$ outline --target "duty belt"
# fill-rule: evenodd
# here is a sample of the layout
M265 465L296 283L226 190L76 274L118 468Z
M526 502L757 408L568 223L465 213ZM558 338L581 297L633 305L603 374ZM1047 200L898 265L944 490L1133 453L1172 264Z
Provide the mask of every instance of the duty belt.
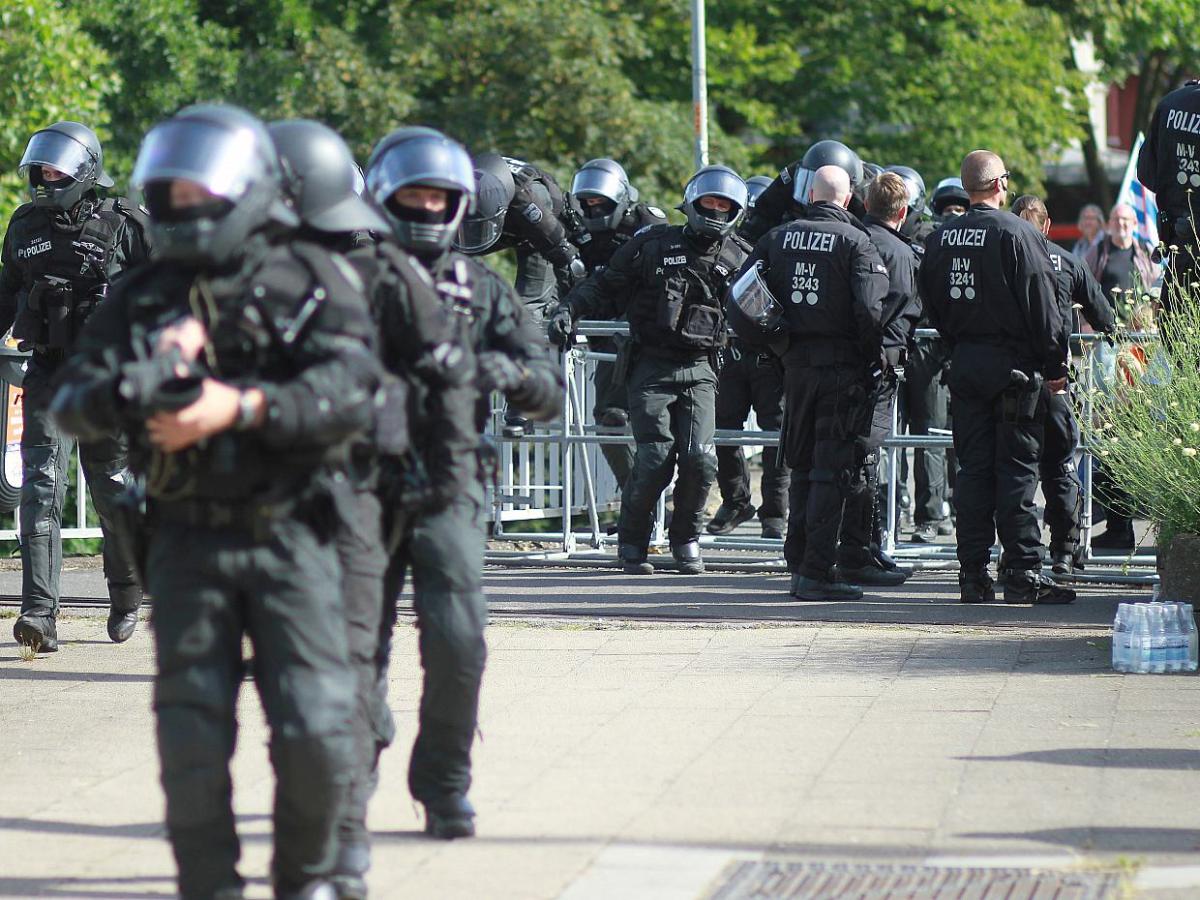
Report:
M694 364L709 358L711 353L715 350L701 349L686 349L657 346L638 342L637 347L639 353L656 358L683 364Z
M159 501L152 499L148 503L148 516L150 520L186 525L190 527L214 530L229 530L244 534L258 541L265 541L271 537L278 523L296 512L300 505L295 501L286 501L274 504L260 503L244 503L199 499Z

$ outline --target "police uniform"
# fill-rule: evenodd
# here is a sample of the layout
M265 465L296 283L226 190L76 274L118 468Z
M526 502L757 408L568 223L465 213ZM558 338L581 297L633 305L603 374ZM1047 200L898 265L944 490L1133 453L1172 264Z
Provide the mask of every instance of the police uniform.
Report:
M625 213L618 228L613 230L585 232L576 237L580 256L590 276L607 265L616 251L641 229L655 225L667 224L667 216L661 209L640 202L631 206ZM596 363L594 380L595 398L593 414L598 423L608 410L619 410L627 414L629 406L625 377L614 378L614 372L621 376L625 361ZM615 477L619 488L623 488L633 466L634 449L624 444L601 444L601 450ZM628 352L626 340L618 338L589 338L589 345L598 352L615 353Z
M479 692L486 658L484 635L487 613L481 580L486 537L483 519L484 477L492 474L480 466L481 435L488 409L486 394L478 399L469 434L444 416L426 414L413 430L415 447L441 495L427 511L416 511L397 532L384 583L388 612L381 649L381 665L385 667L397 603L408 571L412 573L423 677L418 730L407 777L411 794L435 815L444 807L457 812L471 785L471 749L477 726ZM536 419L551 419L560 414L563 387L558 371L543 348L544 342L510 288L491 270L463 254L450 252L431 260L418 257L429 273L444 307L449 311L456 343L486 366L488 354L504 354L525 373L521 384L505 393L510 406ZM398 353L384 349L389 366ZM396 330L385 323L385 333L392 336Z
M1000 565L1008 602L1070 602L1042 581L1040 531L1034 506L1047 405L1042 383L1067 375L1067 361L1061 344L1062 322L1054 275L1043 236L1028 223L1007 212L977 203L965 214L948 221L928 238L919 276L925 309L951 351L949 382L952 397L954 446L960 468L956 488L958 555L964 603L993 599L987 568L997 531L1003 548Z
M1073 566L1078 565L1082 516L1082 489L1078 478L1075 456L1080 434L1069 393L1048 393L1044 438L1040 464L1040 481L1045 499L1044 523L1050 532L1049 550L1056 574L1067 574ZM1078 330L1076 307L1096 332L1112 334L1116 323L1114 310L1085 264L1056 245L1048 243L1049 256L1056 280L1056 292L1062 321L1059 342L1062 353L1069 356L1071 334Z
M130 467L146 480L149 527L146 585L156 599L154 635L158 670L154 694L168 833L176 856L182 897L210 897L242 887L236 868L239 850L232 807L229 762L235 744L237 694L243 678L242 640L248 634L255 650L255 679L271 731L270 752L277 779L272 876L278 896L291 896L327 873L333 862L335 825L352 768L354 675L349 665L336 553L331 539L337 522L326 481L348 438L368 425L378 368L369 347L371 328L359 280L347 263L313 244L269 244L256 234L239 253L240 266L221 276L184 263L154 263L123 279L94 314L63 377L56 408L65 425L84 435L123 427L131 438ZM151 446L144 423L166 386L145 395L136 390L138 369L163 367L162 356L153 350L160 330L188 315L201 319L209 339L197 362L203 373L237 386L261 388L266 401L262 428L227 430L182 451L167 454Z
M887 270L864 228L844 209L830 202L809 203L805 218L770 231L757 244L745 267L761 264L764 281L783 307L787 346L783 353L786 400L783 441L786 461L791 470L790 511L784 552L793 575L830 584L844 501L861 490L862 445L873 408L870 398L869 366L879 366L881 355L880 311L888 288Z
M869 432L863 440L863 473L860 480L866 489L852 494L846 503L838 552L839 569L860 570L873 568L882 538L884 509L879 496L879 459L884 440L891 434L897 389L896 367L905 364L921 309L916 283L918 256L905 236L869 213L862 222L888 273L888 291L883 301L881 317L882 349L886 362L875 400Z
M557 305L559 276L555 269L566 270L579 255L578 249L569 241L567 231L561 220L565 199L561 189L550 175L532 164L519 160L506 158L516 189L504 220L504 227L500 238L486 253L515 248L517 263L515 290L535 330L540 331L548 308Z
M33 350L23 382L22 481L19 512L22 562L22 616L46 617L52 623L58 611L61 564L60 528L73 440L62 433L48 414L56 374L86 321L102 301L111 282L147 259L148 245L143 233L142 214L123 200L98 200L93 192L69 214L26 203L14 213L4 238L0 279L0 334L11 327L22 348ZM114 614L137 609L142 599L129 546L113 529L114 505L127 487L126 451L123 438L115 430L79 444L80 460L104 535L104 571Z
M1146 139L1142 146L1137 163L1138 180L1155 194L1159 209L1159 236L1163 244L1179 246L1165 272L1166 283L1162 296L1163 305L1170 310L1170 280L1186 285L1197 278L1195 274L1200 268L1200 249L1197 245L1200 219L1196 198L1200 193L1200 81L1192 80L1163 97L1155 109Z
M721 302L725 290L749 249L739 237L702 238L686 227L659 225L644 229L618 249L605 269L571 291L566 300L572 318L628 318L633 345L628 388L632 429L636 444L634 471L624 486L618 529L622 558L629 562L644 561L651 534L654 506L678 465L669 537L673 549L694 547L703 524L704 509L715 472L714 435L715 428L716 354L726 341L726 329Z
M794 200L795 181L797 173L802 167L802 161L795 161L781 170L779 174L757 197L740 229L740 235L751 244L755 244L770 230L782 224L804 217L805 205Z

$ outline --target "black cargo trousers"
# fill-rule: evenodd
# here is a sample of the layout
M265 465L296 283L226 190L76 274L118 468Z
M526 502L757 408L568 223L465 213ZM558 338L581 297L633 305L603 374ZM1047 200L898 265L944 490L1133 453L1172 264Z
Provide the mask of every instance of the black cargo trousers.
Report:
M151 507L146 586L154 596L153 629L157 661L154 700L168 834L178 866L178 888L183 898L208 898L243 884L235 868L241 852L231 803L232 787L229 766L237 736L236 706L243 677L242 639L248 635L254 649L254 679L271 732L269 750L276 777L272 878L277 891L293 891L330 874L334 862L336 824L353 766L354 673L349 665L338 561L332 542L320 539L312 526L290 516L260 523L244 512L219 525L194 507L156 503Z
M672 547L698 539L705 517L705 508L716 470L714 438L717 378L707 353L677 354L653 351L643 346L639 350L628 385L632 429L636 448L633 472L624 487L618 526L619 541L645 552L650 542L655 505L678 467L669 537Z
M418 729L409 763L408 782L411 795L421 803L434 804L447 797L467 794L471 784L471 750L477 728L480 689L487 656L484 632L487 621L487 606L481 582L486 538L483 514L484 491L480 481L473 481L442 510L417 516L400 526L399 545L390 555L384 580L384 621L377 647L377 675L381 698L386 692L386 676L397 615L397 606L407 575L411 571L423 677Z
M1003 547L1000 569L1041 571L1041 535L1034 500L1039 477L1047 406L1047 392L1042 388L1031 416L1014 421L1004 413L1005 393L1009 388L1011 372L1020 366L1016 354L1006 348L963 342L954 348L949 378L953 419L953 440L959 471L955 495L957 518L957 552L962 576L973 577L985 572L997 534Z
M853 362L850 353L827 356L814 348L793 346L785 355L785 458L791 470L790 512L784 548L789 571L822 581L833 581L832 573L845 502L866 489L862 483L863 441L867 417L874 411L868 401L866 364Z
M68 484L71 452L75 440L60 430L49 412L55 389L56 363L35 353L29 364L23 386L22 481L19 506L22 566L22 614L54 618L58 611L62 557L61 522ZM126 465L125 440L115 436L98 441L78 444L81 464L103 533L103 568L113 609L124 611L136 609L141 603L141 589L137 582L133 550L113 526L116 505L127 489L130 477Z
M1053 394L1047 392L1044 431L1044 443L1039 463L1041 484L1045 500L1045 524L1050 533L1050 553L1066 553L1076 556L1081 552L1080 543L1083 501L1081 484L1078 477L1075 456L1080 434L1069 393Z
M716 429L741 430L752 408L755 412L759 427L765 431L779 431L783 410L783 381L778 361L768 353L759 353L734 340L722 351L724 362L719 378L716 401ZM751 501L750 476L743 449L737 446L717 446L717 480L723 503L734 508L746 507ZM789 469L781 463L777 446L771 445L763 449L761 485L762 504L757 513L760 521L787 517Z

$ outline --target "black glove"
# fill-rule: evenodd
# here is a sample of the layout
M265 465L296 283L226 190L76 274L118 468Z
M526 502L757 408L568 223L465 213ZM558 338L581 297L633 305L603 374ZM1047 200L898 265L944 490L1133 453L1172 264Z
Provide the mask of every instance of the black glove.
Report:
M572 312L566 304L560 306L551 316L548 323L548 339L555 345L561 348L565 348L569 345L574 326Z
M490 351L479 354L477 358L477 369L480 388L485 391L498 391L505 392L517 387L525 380L526 372L521 366L504 353Z

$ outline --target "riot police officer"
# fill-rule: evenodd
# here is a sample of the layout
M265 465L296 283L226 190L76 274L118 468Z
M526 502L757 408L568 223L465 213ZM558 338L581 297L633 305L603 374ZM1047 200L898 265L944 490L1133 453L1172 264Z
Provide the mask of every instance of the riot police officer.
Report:
M862 585L900 585L908 576L896 566L885 566L880 560L885 507L880 496L879 465L883 441L891 434L898 379L896 369L905 365L921 309L916 284L918 256L904 234L904 224L915 205L919 211L924 204L914 202L910 185L895 171L885 171L870 183L865 203L867 211L862 223L888 272L888 288L881 311L882 348L885 364L876 393L868 433L861 438L863 469L858 481L865 488L851 493L844 509L837 568L841 580Z
M659 225L643 230L618 250L607 267L571 291L550 322L550 338L559 344L567 342L575 319L627 317L634 346L628 383L632 428L636 444L634 471L623 491L619 523L619 556L627 573L650 574L654 568L647 560L654 505L679 464L669 537L678 572L695 575L704 571L698 540L715 468L714 439L717 353L727 340L721 298L749 248L733 232L748 201L744 181L726 166L707 166L695 173L687 184L680 209L688 217L686 226Z
M578 249L570 240L562 221L565 199L561 190L551 175L533 164L494 153L484 153L475 157L476 202L464 219L454 243L455 249L471 257L515 248L517 257L516 291L532 323L539 328L548 312L557 303L559 275L569 284L585 276L586 270Z
M741 227L741 236L752 243L757 241L771 229L781 224L803 217L814 172L825 165L834 165L846 170L853 189L864 182L864 166L857 154L843 143L832 140L821 140L812 145L801 159L788 165L757 197L754 207Z
M560 415L563 386L557 369L511 288L486 266L451 249L451 241L475 201L476 180L467 151L440 133L428 128L401 128L379 141L367 165L367 190L388 218L395 241L421 264L454 323L456 347L475 356L481 393L469 449L444 439L445 420L430 421L414 430L415 448L424 466L439 467L431 480L434 490L443 493L429 509L418 509L397 530L385 580L385 600L389 605L379 665L386 667L395 608L408 569L412 572L424 678L419 710L419 727L408 770L409 791L426 809L426 833L446 840L475 834L475 812L467 796L471 783L471 750L477 723L479 693L486 656L486 604L481 583L485 535L483 523L484 491L478 458L485 456L481 441L489 391L503 392L511 408L543 421Z
M1176 285L1188 285L1195 281L1200 270L1200 240L1197 227L1198 215L1196 199L1200 186L1200 80L1189 80L1182 86L1164 96L1155 109L1148 132L1137 161L1137 179L1155 194L1159 209L1159 234L1161 242L1168 248L1175 246L1178 250L1170 251L1165 270L1161 301L1166 311L1170 310Z
M970 198L963 186L961 178L957 176L951 176L940 180L930 200L930 206L935 227L941 225L948 219L965 213L971 205Z
M637 189L631 185L623 167L612 159L595 159L584 164L575 175L567 202L576 205L583 231L573 237L588 274L593 274L608 264L616 250L642 228L667 223L665 211L641 202ZM624 430L628 425L628 400L626 386L628 343L625 339L590 338L589 345L597 351L617 353L616 363L600 361L595 366L595 421L604 428ZM621 489L633 468L633 450L626 444L602 444L602 451Z
M934 228L927 205L926 187L922 176L912 167L905 165L888 165L882 171L894 173L902 179L908 195L908 204L901 231L903 238L922 247L925 239Z
M843 168L833 165L820 167L809 180L805 218L770 231L757 243L731 293L731 302L741 306L748 294L761 293L783 307L776 347L782 354L786 393L783 441L787 464L791 469L790 506L785 553L792 576L790 595L803 600L841 600L862 598L860 587L835 579L833 568L845 500L867 489L861 481L863 440L867 437L882 360L880 317L888 286L887 270L864 228L847 210L852 195L850 178Z
M1045 523L1050 532L1049 550L1053 574L1065 576L1082 567L1080 539L1082 516L1082 489L1077 474L1075 456L1080 434L1068 389L1048 393L1043 447L1039 463L1040 481L1045 499ZM1046 243L1055 276L1058 302L1062 321L1059 339L1060 349L1068 359L1071 352L1071 335L1078 330L1076 307L1097 333L1112 335L1116 322L1115 312L1085 264L1053 243ZM1030 223L1044 235L1048 235L1051 223L1045 204L1034 195L1023 195L1013 202L1013 212Z
M270 755L277 777L272 878L277 898L328 896L335 826L351 770L354 685L341 609L329 479L342 460L346 440L368 424L379 367L369 347L371 327L359 279L346 261L315 245L286 238L297 218L281 201L279 167L269 135L259 121L234 106L191 106L149 131L132 175L146 198L158 260L123 279L92 317L66 370L54 405L62 423L83 436L122 427L131 435L130 467L144 477L149 521L146 584L155 599L155 707L168 833L178 866L178 890L183 898L241 897L229 761L235 745L237 689L243 678L242 642L248 636L255 649L255 680L271 732Z
M59 122L32 135L20 163L20 172L29 179L31 201L14 212L4 239L0 277L0 334L11 328L21 348L32 350L23 386L22 484L20 494L20 545L23 569L21 614L14 627L15 640L47 653L57 649L56 621L62 560L60 529L73 441L58 430L48 414L53 379L85 322L104 297L111 283L148 258L142 213L125 200L101 199L97 190L114 186L104 169L101 145L91 129L74 122ZM136 580L130 546L114 528L115 505L127 482L126 449L120 434L103 434L79 445L80 458L104 536L104 571L111 601L107 629L113 642L126 641L135 631L142 592Z
M954 446L960 468L956 491L960 594L964 603L992 602L996 598L987 566L997 530L1003 547L1000 565L1006 603L1059 604L1073 602L1074 592L1057 586L1041 573L1041 542L1034 504L1046 409L1046 394L1066 389L1067 361L1060 344L1062 326L1054 276L1043 236L1026 222L1003 210L1009 176L999 155L978 149L963 159L961 178L973 204L967 213L944 223L927 241L920 272L921 293L931 319L952 352L949 379L954 415Z
M269 131L282 162L288 194L302 223L297 234L329 248L353 250L350 260L362 275L377 331L375 344L386 370L375 403L372 429L352 443L347 477L333 486L339 514L336 537L350 660L356 674L355 765L338 826L338 848L333 878L340 900L366 897L365 874L370 864L369 832L366 825L367 806L375 787L378 755L394 737L394 724L379 685L379 653L385 613L384 580L388 559L384 544L384 518L381 502L387 503L389 534L399 518L413 513L419 489L401 474L415 472L411 432L433 434L438 448L420 468L439 477L440 497L423 497L424 508L441 507L459 486L436 463L476 453L474 422L477 395L469 355L450 349L454 336L450 320L423 268L388 239L392 226L359 195L358 169L338 133L315 121L292 120L270 124ZM419 390L424 402L409 409L409 402Z
M752 408L760 429L777 432L782 421L783 401L782 371L778 358L766 347L752 346L732 333L724 351L717 392L716 425L718 429L742 429ZM723 445L717 447L717 483L723 501L706 528L709 533L718 535L730 533L756 514L751 502L749 471L742 447ZM757 511L763 538L782 539L786 525L789 472L782 462L777 445L764 448L761 458L762 472L760 485L763 503ZM757 175L746 179L748 215L754 208L757 198L773 181L769 176Z

